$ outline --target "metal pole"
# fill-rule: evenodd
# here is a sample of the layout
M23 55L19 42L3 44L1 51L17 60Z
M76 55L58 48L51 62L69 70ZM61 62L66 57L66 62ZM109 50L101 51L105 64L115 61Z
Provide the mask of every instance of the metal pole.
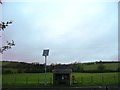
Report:
M39 65L38 74L39 72L38 77L38 87L40 87L40 64L39 62Z
M45 88L46 86L46 62L47 56L45 56L45 72L44 83Z

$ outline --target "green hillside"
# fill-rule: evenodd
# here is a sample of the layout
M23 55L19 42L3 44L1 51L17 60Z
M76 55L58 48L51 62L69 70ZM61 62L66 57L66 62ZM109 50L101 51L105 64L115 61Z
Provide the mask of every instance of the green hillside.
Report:
M57 67L63 67L63 66L67 68L71 68L73 72L98 72L103 69L105 69L102 71L107 72L116 72L120 71L120 63L118 62L102 62L98 63L92 62L94 63L77 63L69 64L65 65L61 64L47 65L47 72L52 72L53 69ZM18 62L6 61L2 61L2 70L3 74L6 73L37 73L42 72L40 73L44 72L44 66L43 64L33 63Z
M104 64L103 64L106 68L108 70L117 70L120 64L118 63L106 63ZM83 65L85 71L86 70L96 70L98 66L99 65L101 64L92 64L90 65Z
M97 86L99 85L104 86L108 85L109 86L115 86L119 84L119 75L120 71L119 62L101 62L99 63L77 63L69 64L65 65L61 64L47 65L47 86L51 86L53 82L53 73L51 73L54 68L59 67L59 68L65 66L63 67L70 68L71 68L73 72L72 73L75 77L75 85L73 86ZM2 64L2 83L3 87L32 87L38 87L38 85L43 86L44 86L44 65L42 64L34 63L16 62L7 61L3 61ZM104 67L104 73L103 73L99 70L103 69L103 68L98 69L99 65L100 66Z

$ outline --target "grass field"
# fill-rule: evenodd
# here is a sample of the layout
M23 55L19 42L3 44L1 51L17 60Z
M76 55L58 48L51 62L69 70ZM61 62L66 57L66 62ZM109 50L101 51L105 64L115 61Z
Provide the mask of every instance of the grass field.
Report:
M96 86L100 85L104 86L109 85L114 85L112 86L118 85L118 82L119 78L120 78L118 73L72 73L74 74L76 78L76 82L79 87L79 85L88 86Z
M118 68L120 64L118 63L104 63L106 64L102 64L106 67L106 70L114 70L118 69ZM98 65L101 65L99 64L93 64L89 65L83 65L85 71L86 70L97 70Z
M118 85L119 78L120 78L118 73L73 73L71 74L75 76L75 85L72 86L96 86L100 85L104 86L106 85L110 86L114 86ZM31 86L33 87L44 86L44 73L22 73L18 74L4 74L2 77L2 83L3 87L29 87L27 86L31 87ZM49 85L51 86L53 84L52 79L53 79L52 77L52 73L47 73L47 83L48 87Z

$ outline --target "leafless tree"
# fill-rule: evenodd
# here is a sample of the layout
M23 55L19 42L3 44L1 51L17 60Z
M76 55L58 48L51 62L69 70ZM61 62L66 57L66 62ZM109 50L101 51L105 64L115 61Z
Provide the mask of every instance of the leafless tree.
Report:
M1 47L0 49L0 53L4 54L3 53L3 51L5 51L9 49L11 49L12 46L15 46L15 44L13 40L11 42L7 41L7 45ZM12 21L7 21L9 22L4 23L6 22L1 22L0 25L0 31L2 31L3 29L3 32L5 28L10 24L12 24Z
M0 4L2 4L2 1L0 0Z
M8 25L13 23L11 22L13 21L7 21L9 22L4 23L6 22L1 22L0 25L0 31L3 30L4 32L5 29L5 27L6 29Z
M0 53L4 54L2 53L7 50L13 48L11 47L16 45L15 44L13 40L11 42L7 41L7 44L1 47L0 48ZM8 26L9 25L13 23L13 21L9 21L5 22L1 21L0 24L0 31L4 31ZM0 0L0 4L2 4L2 1ZM0 37L1 37L1 36L0 35Z

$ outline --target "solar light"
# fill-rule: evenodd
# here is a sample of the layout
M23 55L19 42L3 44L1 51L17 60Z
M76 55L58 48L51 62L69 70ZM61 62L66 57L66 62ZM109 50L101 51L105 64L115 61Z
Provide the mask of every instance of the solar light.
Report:
M45 49L47 50L43 50L43 56L48 56L49 54L49 49Z
M43 69L45 69L45 73L44 80L44 85L46 88L46 63L47 57L49 54L49 49L45 49L44 51L43 49L43 55L41 56L45 56L45 66L44 64L45 68Z

